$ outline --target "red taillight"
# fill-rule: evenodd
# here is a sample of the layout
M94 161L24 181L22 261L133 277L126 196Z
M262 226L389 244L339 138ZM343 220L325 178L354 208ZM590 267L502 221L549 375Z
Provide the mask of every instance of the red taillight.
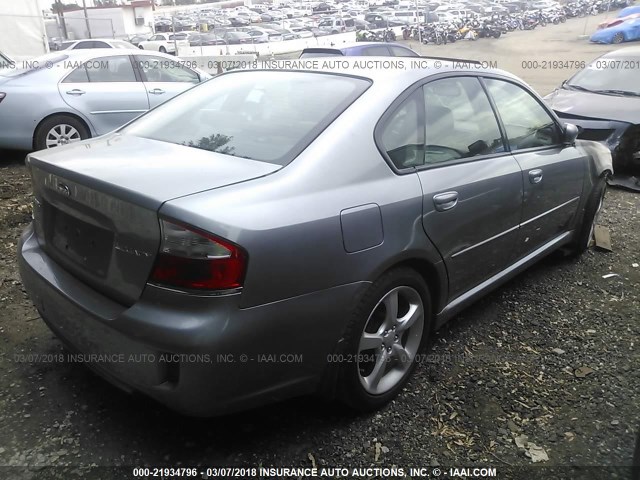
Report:
M227 290L241 287L246 267L247 259L246 253L240 247L206 232L161 220L162 240L160 248L150 279L150 283L190 290Z

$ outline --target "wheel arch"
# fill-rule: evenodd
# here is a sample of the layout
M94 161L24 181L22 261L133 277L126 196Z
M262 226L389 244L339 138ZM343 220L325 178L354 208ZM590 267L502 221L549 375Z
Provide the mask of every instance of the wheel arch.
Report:
M418 273L425 280L431 299L431 308L432 318L431 329L436 328L436 316L446 304L446 296L448 292L448 277L443 261L429 258L416 252L407 252L384 263L371 274L371 281L354 296L353 301L354 306L359 304L369 288L376 280L390 271L401 268L409 268ZM317 392L322 396L329 399L335 399L337 394L335 382L338 374L337 364L327 364L319 378ZM332 353L340 352L344 345L343 341L347 326L346 321L339 341L335 346Z
M75 113L66 111L59 111L50 114L46 116L38 123L34 129L32 136L32 146L35 150L36 146L36 135L39 129L43 123L52 118L58 116L66 116L74 118L81 122L93 138L94 132L91 126L88 121L81 116Z
M381 272L380 276L391 270L401 268L409 268L417 272L424 280L428 288L431 299L431 312L434 317L444 306L444 299L442 298L447 292L446 272L442 263L434 264L430 261L424 258L416 257L410 257L399 261L388 267L385 271Z

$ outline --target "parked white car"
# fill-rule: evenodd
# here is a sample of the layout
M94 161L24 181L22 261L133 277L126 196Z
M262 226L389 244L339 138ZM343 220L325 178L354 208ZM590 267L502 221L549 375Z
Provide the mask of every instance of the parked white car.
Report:
M130 49L136 47L132 44L124 40L108 39L97 38L99 39L86 39L71 41L66 41L61 43L58 50L74 50L83 49L106 48Z
M410 24L421 22L424 20L424 14L415 11L407 10L395 10L391 16L392 18L405 23Z
M296 16L312 16L314 12L312 6L303 4L301 5L297 5L294 7L294 11Z
M465 6L460 4L448 3L450 4L444 4L437 7L434 11L437 15L440 12L444 11L448 11L457 9L461 9L465 8Z
M157 33L146 41L140 42L139 48L145 50L157 51L163 53L176 53L176 45L179 40L185 41L186 35L184 39L177 37L172 33Z
M314 36L313 32L310 30L306 28L302 27L292 27L291 30L295 33L301 38L309 38Z
M236 15L242 18L246 19L252 23L257 23L262 22L262 18L258 13L250 11L239 11Z
M353 20L344 20L340 18L326 18L318 23L318 29L322 31L327 33L334 34L355 30L355 24Z

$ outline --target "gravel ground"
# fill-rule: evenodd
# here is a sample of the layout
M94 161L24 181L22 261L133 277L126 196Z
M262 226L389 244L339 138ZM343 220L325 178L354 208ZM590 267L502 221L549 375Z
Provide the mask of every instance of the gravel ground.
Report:
M614 252L590 251L576 261L552 256L466 310L436 335L429 355L423 358L405 392L387 408L373 415L355 416L316 399L299 399L228 417L207 420L183 418L149 400L120 392L78 364L62 362L28 362L24 356L62 353L61 346L40 319L22 289L14 257L19 234L30 220L30 187L20 153L0 152L0 393L0 465L24 468L0 468L0 478L90 478L84 466L188 465L362 467L434 467L490 466L497 468L498 478L628 478L635 434L640 424L639 315L640 287L640 195L609 189L600 222L610 230ZM535 464L563 468L558 471L526 469L543 451L549 459ZM500 40L486 43L494 56L501 42L513 48L517 41ZM97 470L99 478L134 478L105 470ZM565 466L607 466L611 469L575 471ZM566 72L551 71L549 84L558 84ZM41 469L45 466L74 467L69 470Z

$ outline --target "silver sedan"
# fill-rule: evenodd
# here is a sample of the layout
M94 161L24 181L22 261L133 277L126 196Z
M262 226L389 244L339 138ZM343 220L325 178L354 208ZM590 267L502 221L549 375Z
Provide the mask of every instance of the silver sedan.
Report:
M410 62L371 57L336 60L344 69L238 71L221 75L185 93L107 136L27 156L35 195L33 224L21 236L18 261L24 286L49 327L98 373L124 389L140 391L178 410L195 415L219 414L302 394L321 393L364 411L382 407L402 390L432 332L478 298L560 247L577 255L587 249L611 169L611 153L597 143L576 141L577 127L562 123L540 98L518 79L504 72L440 62L436 70L419 58L419 68L406 68Z
M35 150L54 147L104 134L114 130L150 109L210 77L207 73L199 71L168 55L141 51L137 49L95 49L91 50L72 50L55 53L0 69L0 148Z

